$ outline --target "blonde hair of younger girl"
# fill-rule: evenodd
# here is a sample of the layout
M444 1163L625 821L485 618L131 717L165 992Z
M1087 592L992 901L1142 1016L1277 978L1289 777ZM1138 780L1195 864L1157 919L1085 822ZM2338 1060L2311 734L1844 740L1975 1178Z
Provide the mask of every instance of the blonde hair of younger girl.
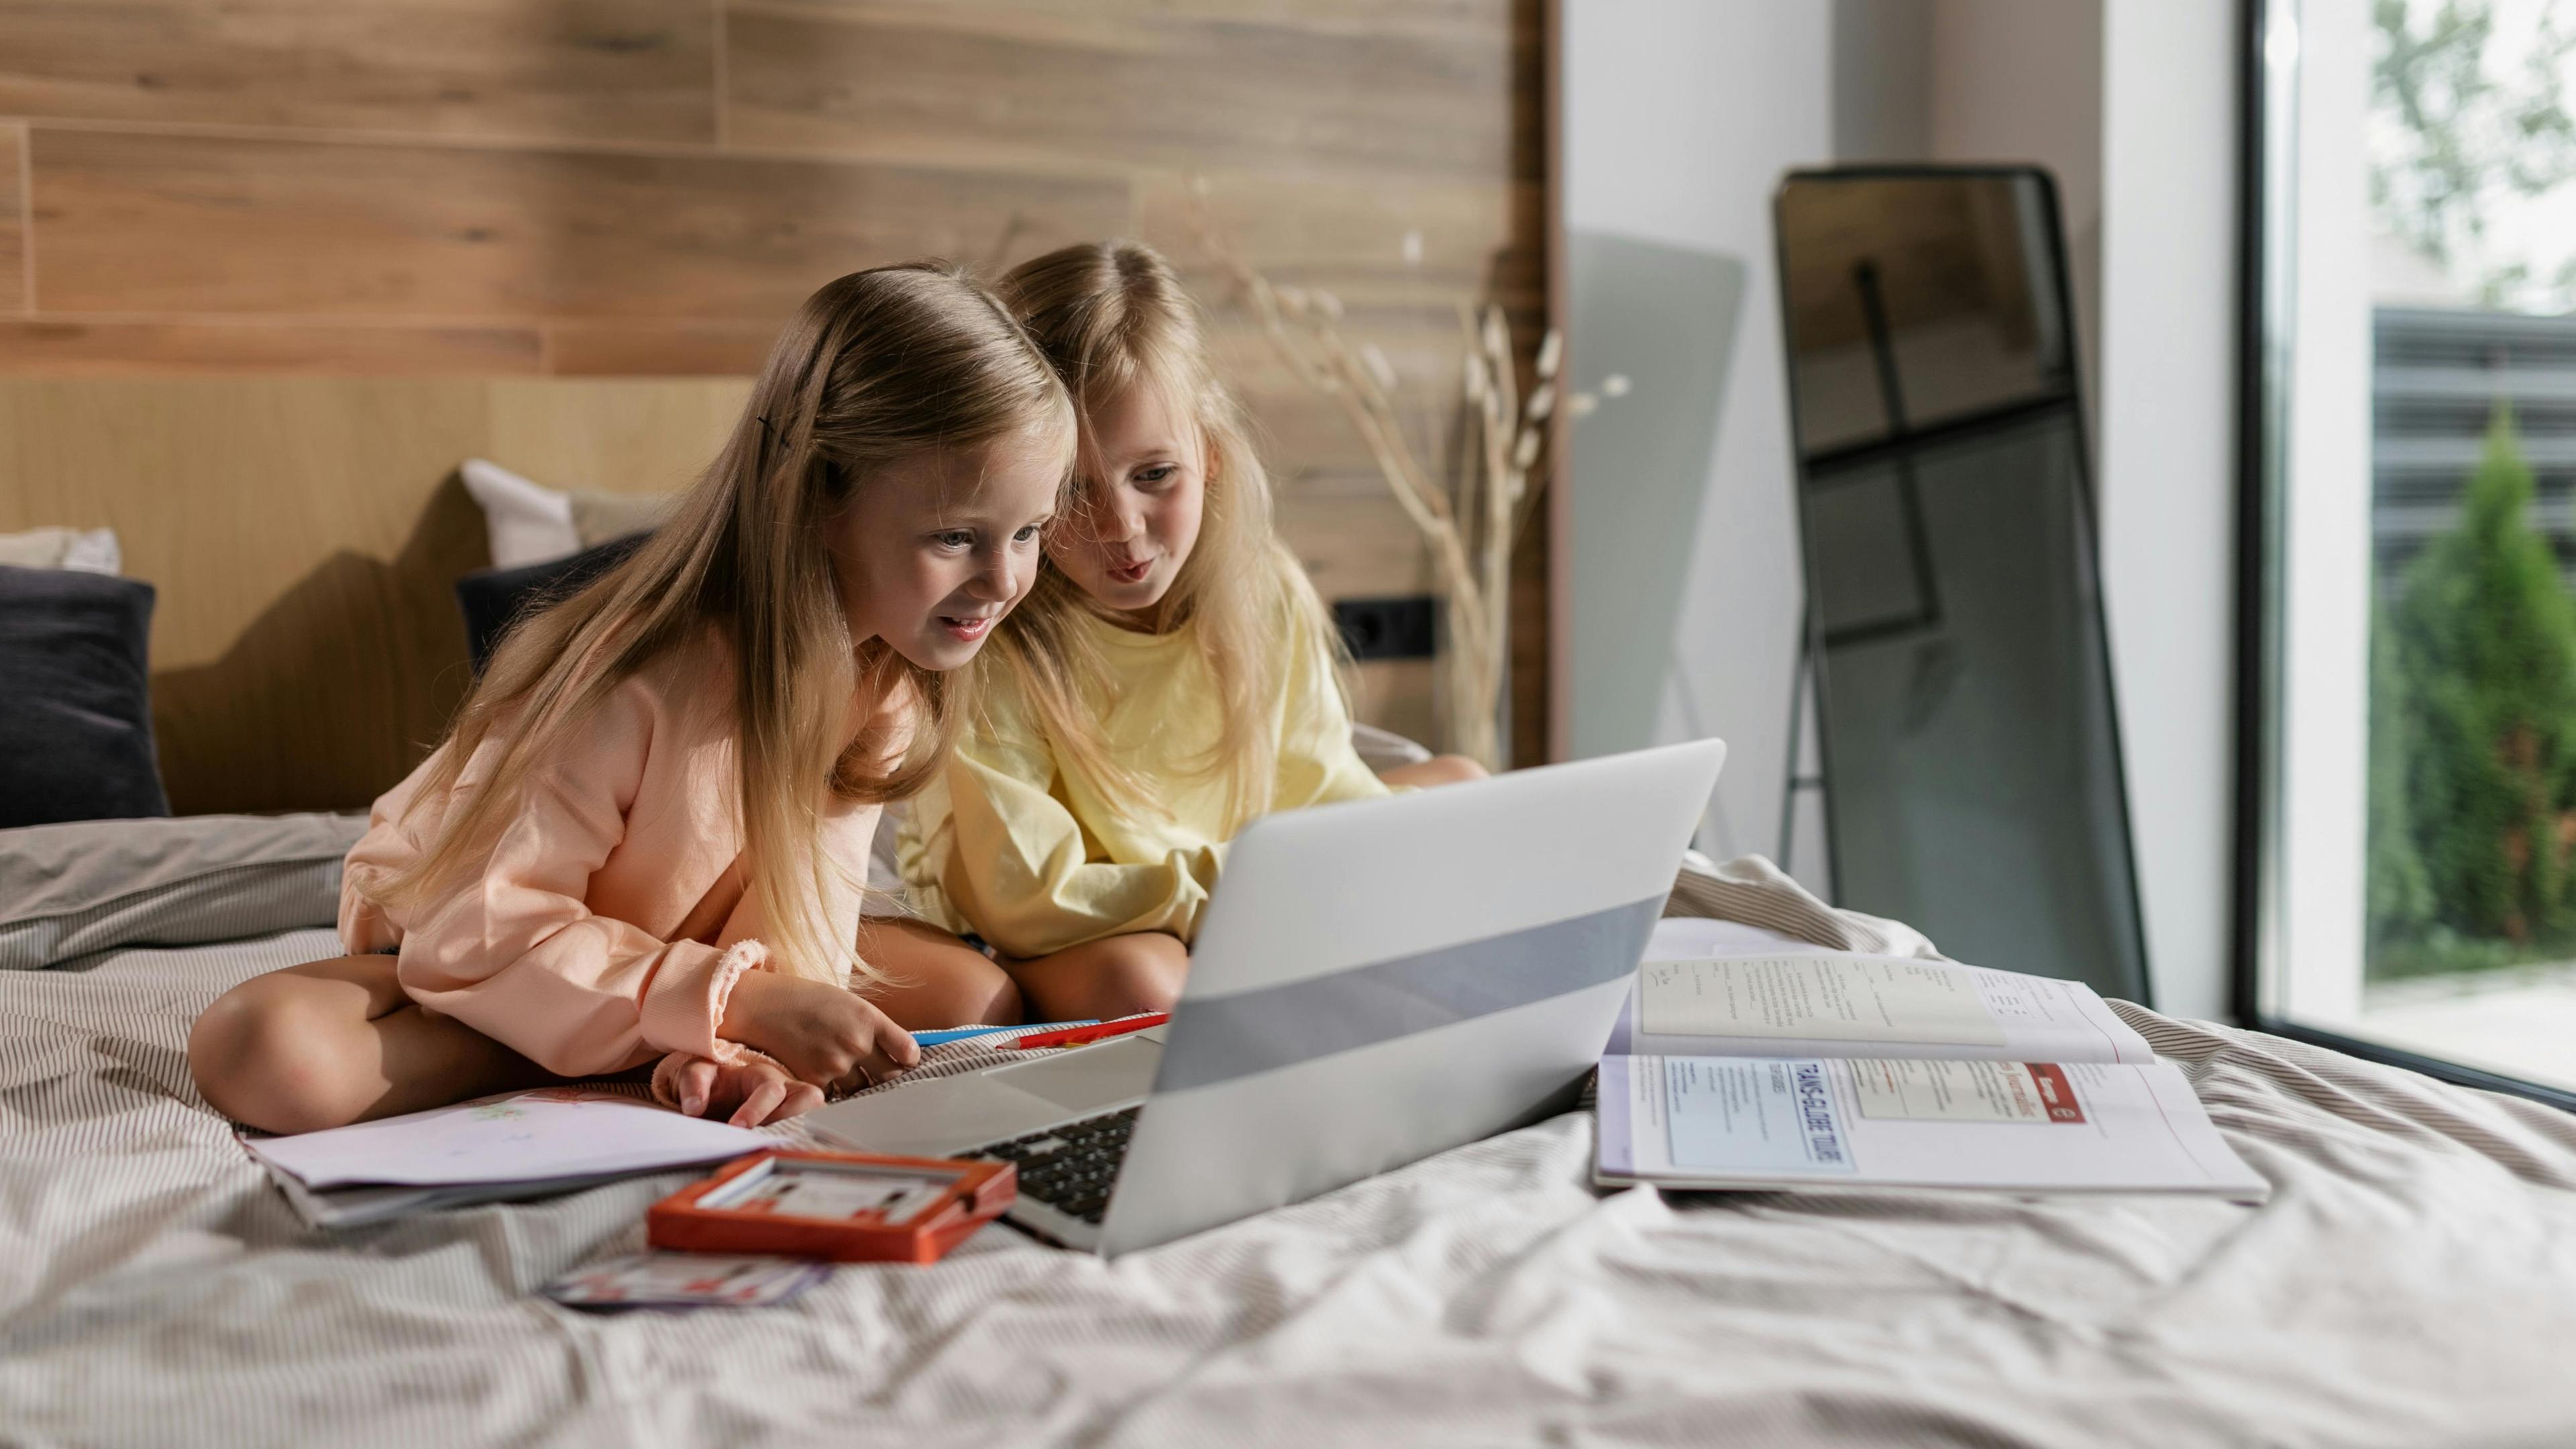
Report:
M872 803L912 794L943 762L966 713L970 672L923 670L877 639L854 645L825 544L826 526L882 466L932 449L962 452L1009 438L1058 431L1070 450L1074 424L1065 387L1012 314L987 290L947 264L920 262L850 274L810 296L776 343L723 450L639 551L600 579L512 630L462 709L443 759L413 798L438 801L486 739L506 742L486 786L454 813L422 857L376 889L384 904L417 902L487 860L529 775L618 684L704 627L717 631L736 659L737 764L746 860L775 961L797 975L838 985L865 967L853 941L832 939L823 910L834 865L819 845L827 796ZM891 741L877 728L848 741L852 701L908 698L917 717L907 750L888 766Z
M1284 668L1277 626L1290 610L1311 610L1323 638L1339 641L1303 571L1275 539L1270 486L1238 405L1210 372L1196 311L1167 261L1140 243L1116 242L1069 246L1019 266L997 287L1071 388L1076 409L1087 418L1135 388L1157 389L1175 414L1190 419L1207 453L1204 513L1195 545L1160 605L1156 621L1162 633L1189 624L1219 696L1221 729L1205 754L1175 763L1200 778L1226 777L1228 807L1237 826L1267 812L1278 747L1270 726ZM1029 598L997 629L991 650L1012 674L1052 743L1112 793L1111 806L1139 819L1161 810L1154 787L1112 756L1097 727L1097 702L1085 691L1107 671L1070 612L1091 607L1081 588L1052 563L1042 566Z

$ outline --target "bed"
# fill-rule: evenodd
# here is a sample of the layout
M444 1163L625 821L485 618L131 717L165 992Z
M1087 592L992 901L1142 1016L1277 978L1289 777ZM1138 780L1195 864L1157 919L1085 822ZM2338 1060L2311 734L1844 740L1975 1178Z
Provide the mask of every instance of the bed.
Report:
M566 1268L639 1247L642 1208L687 1177L648 1178L539 1203L463 1209L330 1236L306 1230L189 1083L181 1045L195 1012L247 976L329 953L337 858L356 822L328 815L97 824L0 833L0 1055L0 1441L12 1444L1284 1444L2564 1445L2576 1437L2576 1118L2264 1036L2120 1008L2161 1053L2183 1064L2231 1144L2276 1186L2264 1207L2126 1198L2047 1201L1925 1194L1689 1195L1589 1187L1590 1118L1566 1114L1287 1209L1111 1263L1048 1249L997 1226L933 1269L851 1267L787 1307L734 1314L583 1316L531 1293ZM1824 944L1929 950L1900 927L1830 911L1757 860L1682 874L1671 911L1723 915Z

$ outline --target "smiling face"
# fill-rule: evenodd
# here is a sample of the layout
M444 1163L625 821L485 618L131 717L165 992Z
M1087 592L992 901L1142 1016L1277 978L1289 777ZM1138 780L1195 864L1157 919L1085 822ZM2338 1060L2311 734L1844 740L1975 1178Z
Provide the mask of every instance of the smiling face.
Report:
M1040 537L1053 514L1063 471L1063 442L1051 431L1009 437L977 450L926 452L876 470L827 529L834 572L854 643L877 637L909 661L928 670L951 670L969 663L998 620L1023 598L1036 579Z
M1047 557L1096 602L1136 628L1153 628L1156 608L1168 594L1198 540L1206 491L1206 449L1200 433L1184 412L1169 405L1159 388L1132 387L1091 412L1080 457L1081 502L1071 518L1047 539Z

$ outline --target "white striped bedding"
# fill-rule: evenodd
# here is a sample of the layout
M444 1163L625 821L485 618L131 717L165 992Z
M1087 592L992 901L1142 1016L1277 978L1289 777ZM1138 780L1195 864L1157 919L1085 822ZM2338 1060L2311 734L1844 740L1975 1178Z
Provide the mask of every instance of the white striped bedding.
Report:
M305 1232L188 1084L180 1046L194 1013L235 981L339 948L328 930L297 930L219 945L113 951L47 970L0 970L0 1444L1282 1444L2552 1445L2576 1442L2576 1119L2256 1035L2122 1009L2158 1050L2182 1061L2233 1146L2277 1185L2264 1208L2164 1199L2028 1201L1934 1194L1678 1195L1588 1189L1589 1119L1575 1114L1115 1265L1046 1249L992 1228L937 1268L849 1268L793 1305L752 1313L588 1318L530 1296L551 1275L639 1244L642 1208L685 1178L645 1180L541 1204L468 1209L330 1238ZM1832 913L1756 861L1684 879L1675 910L1725 914L1831 945L1928 952L1903 926Z

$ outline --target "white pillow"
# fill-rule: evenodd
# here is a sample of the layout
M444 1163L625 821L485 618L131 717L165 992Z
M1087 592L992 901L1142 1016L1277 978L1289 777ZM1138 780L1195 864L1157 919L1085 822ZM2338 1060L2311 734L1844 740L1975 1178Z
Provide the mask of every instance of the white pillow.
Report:
M579 552L582 545L573 521L572 500L569 494L543 487L483 459L468 459L459 466L464 486L484 512L492 567L507 569L553 561Z
M63 527L44 527L19 533L0 535L0 565L28 568L79 571L114 576L121 575L121 549L112 529L77 530Z
M647 495L547 488L486 460L469 458L459 468L466 489L484 511L493 568L514 568L560 559L609 540L656 527L668 511L675 495Z

